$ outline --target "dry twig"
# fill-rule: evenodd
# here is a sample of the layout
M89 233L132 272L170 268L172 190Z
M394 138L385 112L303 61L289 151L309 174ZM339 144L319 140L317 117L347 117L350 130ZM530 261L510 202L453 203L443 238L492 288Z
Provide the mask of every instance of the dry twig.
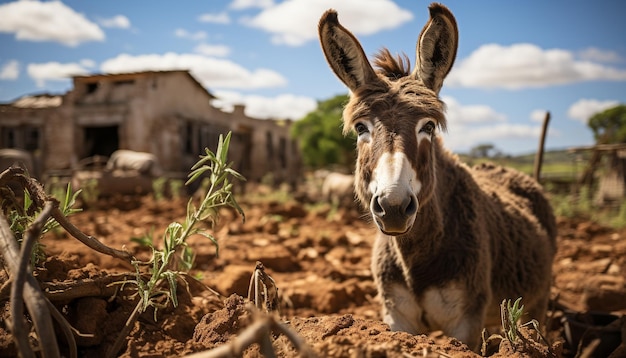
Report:
M33 204L28 210L29 214L42 210L35 220L26 230L21 250L4 214L0 212L0 251L5 266L9 269L11 285L11 310L12 324L11 329L19 352L22 357L34 357L35 354L29 343L29 331L23 319L24 313L23 309L24 303L33 322L38 336L42 357L60 357L60 353L52 323L52 317L59 323L69 345L71 357L77 357L77 352L73 329L45 296L39 284L33 276L29 265L32 248L39 237L42 229L47 220L52 217L73 236L89 247L99 252L130 261L130 253L113 249L108 247L91 236L87 236L70 223L61 211L57 200L46 195L42 185L36 180L25 175L24 169L17 167L11 167L0 174L0 187L4 187L11 183L15 183L28 192Z
M281 322L273 315L266 314L262 317L257 318L254 323L244 330L229 343L225 344L214 349L189 355L185 358L222 358L241 357L244 351L254 343L259 343L261 354L265 357L276 357L272 344L271 333L284 334L294 346L299 353L301 357L316 357L315 353L310 349L297 333L292 330L285 324Z
M265 271L264 265L259 261L256 262L255 270L250 281L248 293L248 300L254 303L257 309L266 311L267 312L279 311L279 302L278 289L274 281Z
M20 302L20 306L24 303L33 321L40 340L40 346L46 347L41 354L45 357L60 357L60 354L54 333L49 309L42 292L33 276L29 274L26 276L23 288L20 292L23 298ZM0 250L12 276L15 276L19 270L20 264L20 259L19 248L16 240L4 215L0 213ZM24 332L22 327L18 321L17 326L18 331L13 333L14 338L19 351L22 357L34 357L34 353L28 341L28 332ZM17 321L23 320L23 316L12 316L14 327Z

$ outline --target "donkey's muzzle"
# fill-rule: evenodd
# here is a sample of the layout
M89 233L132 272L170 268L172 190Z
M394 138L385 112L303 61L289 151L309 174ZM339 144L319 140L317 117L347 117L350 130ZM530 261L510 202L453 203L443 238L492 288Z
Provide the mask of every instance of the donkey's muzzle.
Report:
M409 231L414 222L418 207L418 202L416 197L411 193L407 193L407 195L400 197L384 194L374 196L371 201L370 208L373 218L380 231L387 235L395 236L403 234Z

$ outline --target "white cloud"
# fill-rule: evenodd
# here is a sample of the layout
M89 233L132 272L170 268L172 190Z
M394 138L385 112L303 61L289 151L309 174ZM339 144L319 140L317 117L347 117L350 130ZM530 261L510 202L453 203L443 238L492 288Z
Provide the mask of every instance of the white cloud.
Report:
M595 114L603 111L610 108L617 106L620 102L616 100L604 100L604 101L593 99L581 99L576 102L570 106L567 113L570 118L578 121L586 125L591 117Z
M227 13L223 12L221 13L209 13L203 14L198 17L198 21L202 22L220 24L228 24L232 21L231 20Z
M600 80L615 81L626 81L626 70L606 66L590 61L576 60L574 55L570 51L559 49L552 49L544 50L533 44L516 44L509 46L503 46L495 44L488 44L480 47L467 57L458 63L448 77L446 84L453 86L492 88L518 89L530 87L542 87L584 81Z
M220 88L228 88L249 89L279 87L287 84L287 80L280 74L272 70L262 68L251 71L230 60L218 59L195 54L179 54L170 52L163 54L151 54L132 56L134 55L122 54L101 63L101 71L108 73L136 72L150 70L190 70L194 77L206 87L211 89Z
M529 117L531 121L537 123L542 123L542 125L546 115L546 114L548 111L544 109L536 109L531 112Z
M448 119L448 132L443 134L446 147L455 150L467 151L479 144L484 143L489 143L494 144L498 147L502 143L510 143L517 140L525 141L529 139L538 140L541 130L541 125L531 125L510 123L506 115L498 112L489 106L483 105L464 105L460 103L454 98L445 96L443 99L447 106L446 115ZM557 131L551 130L548 135L556 135ZM498 148L506 151L512 148Z
M10 60L0 68L0 80L15 80L19 78L20 69L20 65L18 61L16 60Z
M44 2L32 1L18 1L0 5L0 32L14 33L17 40L40 41L52 41L61 43L68 46L76 46L82 42L93 41L103 41L105 37L104 32L94 23L90 21L82 14L76 12L59 1Z
M117 15L111 18L101 19L98 21L103 27L112 28L127 29L131 27L131 25L130 21L126 16L122 15Z
M266 8L270 7L275 4L273 0L233 0L229 7L236 10L241 10L251 8Z
M47 81L62 81L76 75L84 75L90 72L78 63L67 63L63 64L58 62L47 62L49 63L29 64L27 68L28 75L36 82L37 87L44 87Z
M207 38L207 33L203 31L198 31L194 33L191 33L184 29L179 28L175 30L175 36L181 38L189 39L195 41L199 41L203 40Z
M486 143L494 144L500 149L506 152L513 150L514 141L538 141L541 131L541 126L534 126L521 124L507 123L499 123L494 125L468 126L458 126L449 128L448 132L444 134L444 140L446 147L455 150L467 151L479 144ZM558 131L550 129L548 135L558 135Z
M581 59L591 61L609 63L620 62L622 59L618 53L613 51L605 50L600 49L591 47L586 49L579 52L578 55Z
M79 61L80 66L81 66L85 68L92 68L96 66L96 62L90 59L83 59Z
M215 94L219 99L212 101L215 106L225 111L232 111L234 105L241 104L245 105L245 114L254 118L266 119L270 118L277 119L288 119L297 120L302 118L307 114L317 108L317 101L313 98L302 96L298 96L291 94L282 94L275 97L267 97L255 95L244 95L238 92L226 91L216 91Z
M273 34L272 43L293 46L299 46L310 40L317 38L317 24L320 16L329 8L333 8L338 11L341 22L355 34L367 35L376 33L383 30L395 28L412 19L413 15L410 11L400 8L393 2L389 0L368 0L365 7L362 0L345 0L341 1L331 0L293 0L282 2L264 10L256 16L244 21L246 25L264 30Z
M462 105L455 99L451 97L445 96L442 98L446 106L446 116L449 122L455 125L459 125L475 123L486 123L503 122L507 120L506 115L497 112L491 107L484 105Z
M203 43L201 43L194 48L194 52L209 57L227 57L230 53L230 48L225 45L214 45Z

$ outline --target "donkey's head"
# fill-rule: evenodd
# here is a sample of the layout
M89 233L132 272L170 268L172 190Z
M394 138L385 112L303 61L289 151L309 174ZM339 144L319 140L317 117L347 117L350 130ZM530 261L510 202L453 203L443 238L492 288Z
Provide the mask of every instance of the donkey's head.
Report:
M337 12L328 10L319 21L319 35L326 59L337 76L351 90L351 98L343 112L344 132L354 130L358 134L357 144L358 156L355 181L356 193L362 204L368 207L377 226L383 233L394 236L403 234L410 230L420 207L432 197L435 186L435 152L438 148L436 134L438 128L444 130L446 126L442 103L438 97L439 90L455 59L458 41L458 32L456 22L450 11L442 5L432 4L430 8L430 19L423 29L417 41L415 69L409 73L409 62L401 57L395 58L384 48L375 59L376 71L370 64L358 40L338 22Z

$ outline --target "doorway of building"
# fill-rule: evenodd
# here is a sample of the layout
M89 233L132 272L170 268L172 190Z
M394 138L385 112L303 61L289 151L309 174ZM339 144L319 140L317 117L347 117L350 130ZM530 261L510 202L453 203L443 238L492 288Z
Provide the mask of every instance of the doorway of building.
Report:
M105 156L109 157L115 151L119 148L119 125L112 125L114 126L90 127L84 127L84 157L101 156Z

